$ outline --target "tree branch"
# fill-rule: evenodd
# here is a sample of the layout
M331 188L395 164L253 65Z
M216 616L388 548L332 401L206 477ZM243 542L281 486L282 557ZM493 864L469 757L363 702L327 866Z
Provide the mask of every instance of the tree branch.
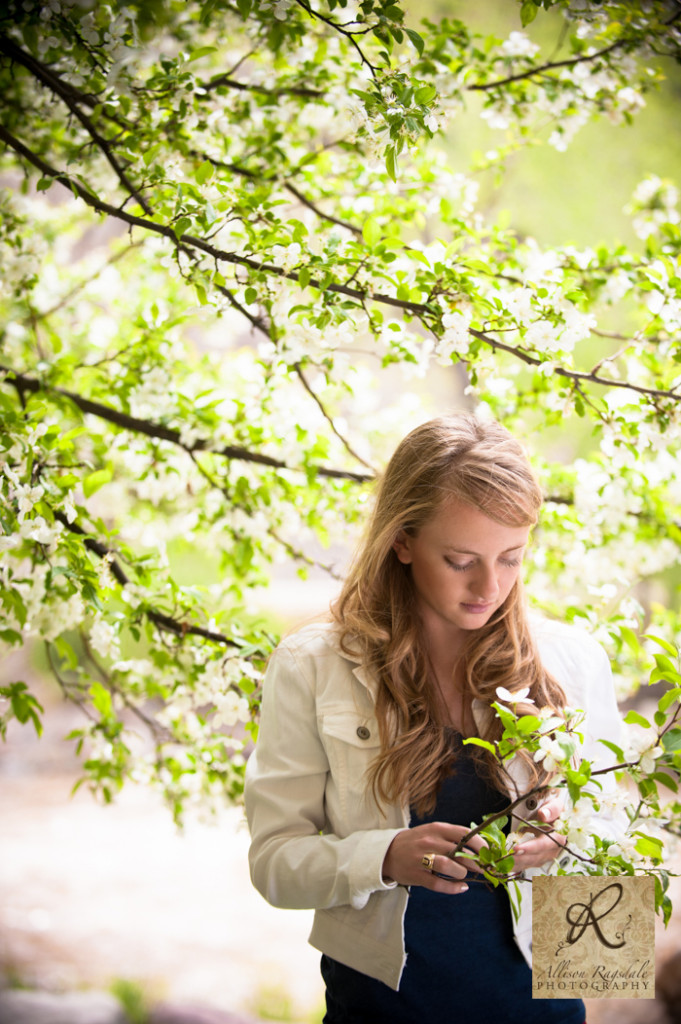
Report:
M240 81L231 77L230 72L219 76L209 81L201 84L201 88L208 93L213 90L222 86L241 91L250 91L276 98L283 95L291 95L309 98L321 98L326 94L321 91L301 86L283 87L275 90L259 85Z
M294 281L298 280L298 273L286 272L281 268L221 250L197 237L183 234L178 239L172 227L131 214L102 200L79 182L52 167L8 131L4 126L0 125L0 139L40 171L43 175L61 183L92 208L99 212L123 221L131 226L150 231L168 238L176 245L180 243L196 248L218 260L246 267L253 270ZM425 313L432 315L434 311L422 304L377 293L369 293L342 285L331 283L326 287L326 291L345 295L361 301L369 299L397 308L420 314ZM319 282L313 279L309 284L322 290Z
M53 656L53 644L46 640L44 643L47 659L50 665L50 669L62 692L64 699L74 704L94 723L97 719L84 700L79 700L71 691L76 688L76 684L67 682L62 676Z
M125 256L132 250L141 246L142 242L134 242L127 245L109 258L97 271L77 283L52 306L46 310L34 311L32 315L32 320L39 321L47 319L64 307L73 298L98 278L107 267L112 266Z
M217 260L247 267L256 271L298 282L298 273L286 272L281 268L221 250L199 238L185 234L177 238L172 227L154 222L125 212L100 199L79 183L53 168L0 125L0 139L44 174L65 185L94 209L130 224L171 239L174 245L182 244L199 249ZM374 293L331 282L322 290L319 282L313 279L309 283L320 290L343 295L363 303L368 300L409 312L422 319L436 317L436 309L427 304L404 300L380 293ZM647 388L625 381L603 378L592 372L569 370L563 367L555 367L553 371L556 375L574 381L584 381L607 387L623 388L653 398L666 398L678 402L681 396L673 390ZM470 329L470 334L496 349L505 351L529 365L540 366L543 361L520 348L507 345L476 329Z
M240 647L236 642L223 634L193 625L151 608L143 608L143 614L159 628L182 638L186 635L195 635L231 647ZM65 514L58 510L53 510L54 516L68 531L81 538L84 547L101 558L111 557L110 566L112 575L122 587L130 586L131 581L116 558L115 553L104 544L93 537L85 530L75 522L69 522Z
M30 54L26 52L5 36L0 36L0 53L4 53L13 62L20 64L40 82L61 99L74 116L78 119L93 141L102 152L125 190L133 197L148 216L154 215L152 208L130 180L115 156L108 140L101 136L88 116L82 111L73 98L72 90L60 77L46 67Z
M557 68L573 66L578 64L592 61L624 45L632 40L622 39L592 54L561 61L551 62L530 69L525 72L499 79L489 83L468 85L466 90L473 91L486 91L547 72Z
M208 440L199 439L189 445L182 442L179 430L138 418L98 402L86 398L68 390L48 385L37 379L0 365L0 373L4 373L7 381L20 393L24 392L53 394L67 399L83 412L94 415L126 430L173 443L189 453L196 451L208 451L228 459L246 461L275 469L306 472L302 467L292 467L281 460L238 446L225 446L214 449ZM346 479L361 483L372 479L371 475L321 466L313 466L315 472L321 476L336 479Z
M601 377L593 372L571 370L561 367L554 367L553 372L558 376L564 377L575 382L589 382L602 386L628 389L649 397L658 398L666 398L681 402L681 395L673 390L668 390L642 387L627 381L617 380ZM470 328L469 333L494 348L508 352L529 365L541 366L543 361L522 349L507 345L476 329Z
M529 78L535 75L549 72L556 68L567 67L590 62L630 43L637 43L635 39L624 37L594 53L575 58L558 61L552 61L524 72L488 83L472 85L465 87L469 90L485 91L517 81ZM670 26L681 17L681 9L679 9L661 24L666 28ZM659 55L678 58L678 48L674 53Z
M270 536L286 550L287 554L296 560L302 562L311 567L318 568L326 572L333 578L340 581L342 577L335 571L334 567L311 558L280 536L274 527L268 526L267 531ZM232 506L243 509L243 505L235 504L228 488L215 479L194 454L189 453L197 470L215 490L219 491Z

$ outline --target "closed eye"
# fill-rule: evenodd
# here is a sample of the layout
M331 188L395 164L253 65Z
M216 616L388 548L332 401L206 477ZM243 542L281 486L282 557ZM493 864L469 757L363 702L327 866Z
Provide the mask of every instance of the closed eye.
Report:
M458 572L465 572L475 565L474 561L469 562L464 564L460 564L452 561L448 558L444 558L449 567ZM499 558L499 563L505 567L517 567L520 563L520 558L510 559Z

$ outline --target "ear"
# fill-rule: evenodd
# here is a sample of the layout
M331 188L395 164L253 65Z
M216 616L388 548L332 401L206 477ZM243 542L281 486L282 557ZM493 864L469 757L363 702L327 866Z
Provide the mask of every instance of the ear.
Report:
M401 563L409 565L412 561L411 539L404 530L400 530L397 535L393 543L392 547Z

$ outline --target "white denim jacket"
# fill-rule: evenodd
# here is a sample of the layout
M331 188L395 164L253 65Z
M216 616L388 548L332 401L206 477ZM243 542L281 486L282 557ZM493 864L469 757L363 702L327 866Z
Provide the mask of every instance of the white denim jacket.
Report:
M390 805L381 810L367 792L366 771L378 751L379 735L374 711L376 682L359 662L340 652L332 623L314 623L284 640L272 655L264 682L259 741L246 766L245 804L252 840L249 857L253 884L271 905L287 908L316 908L310 943L329 956L397 989L405 961L403 925L409 889L382 881L383 860L394 836L409 825L409 805ZM561 683L570 706L585 710L583 756L604 765L613 763L607 748L596 741L600 738L619 740L621 722L616 705L608 658L602 648L583 631L558 623L533 619L533 630L543 665ZM531 963L531 885L521 883L523 898L514 936L524 956ZM522 817L532 817L537 801L516 808ZM473 712L478 724L489 709L475 701ZM511 762L510 771L522 789L519 765ZM615 785L610 774L602 776L605 791ZM542 869L528 869L527 877Z

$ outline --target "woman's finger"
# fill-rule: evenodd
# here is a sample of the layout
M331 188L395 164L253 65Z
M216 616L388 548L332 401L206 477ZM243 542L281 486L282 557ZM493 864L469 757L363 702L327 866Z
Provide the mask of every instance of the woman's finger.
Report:
M405 885L420 885L441 892L455 893L465 891L464 879L469 869L476 867L469 857L461 856L453 860L448 855L459 841L468 834L469 828L437 822L400 831L393 839L385 855L383 866L383 877Z
M514 869L519 870L526 868L540 866L558 856L566 842L566 837L555 831L547 834L529 839L516 845L512 851L514 858Z
M560 796L550 798L537 808L536 818L543 822L551 823L561 814L564 809L564 799Z

